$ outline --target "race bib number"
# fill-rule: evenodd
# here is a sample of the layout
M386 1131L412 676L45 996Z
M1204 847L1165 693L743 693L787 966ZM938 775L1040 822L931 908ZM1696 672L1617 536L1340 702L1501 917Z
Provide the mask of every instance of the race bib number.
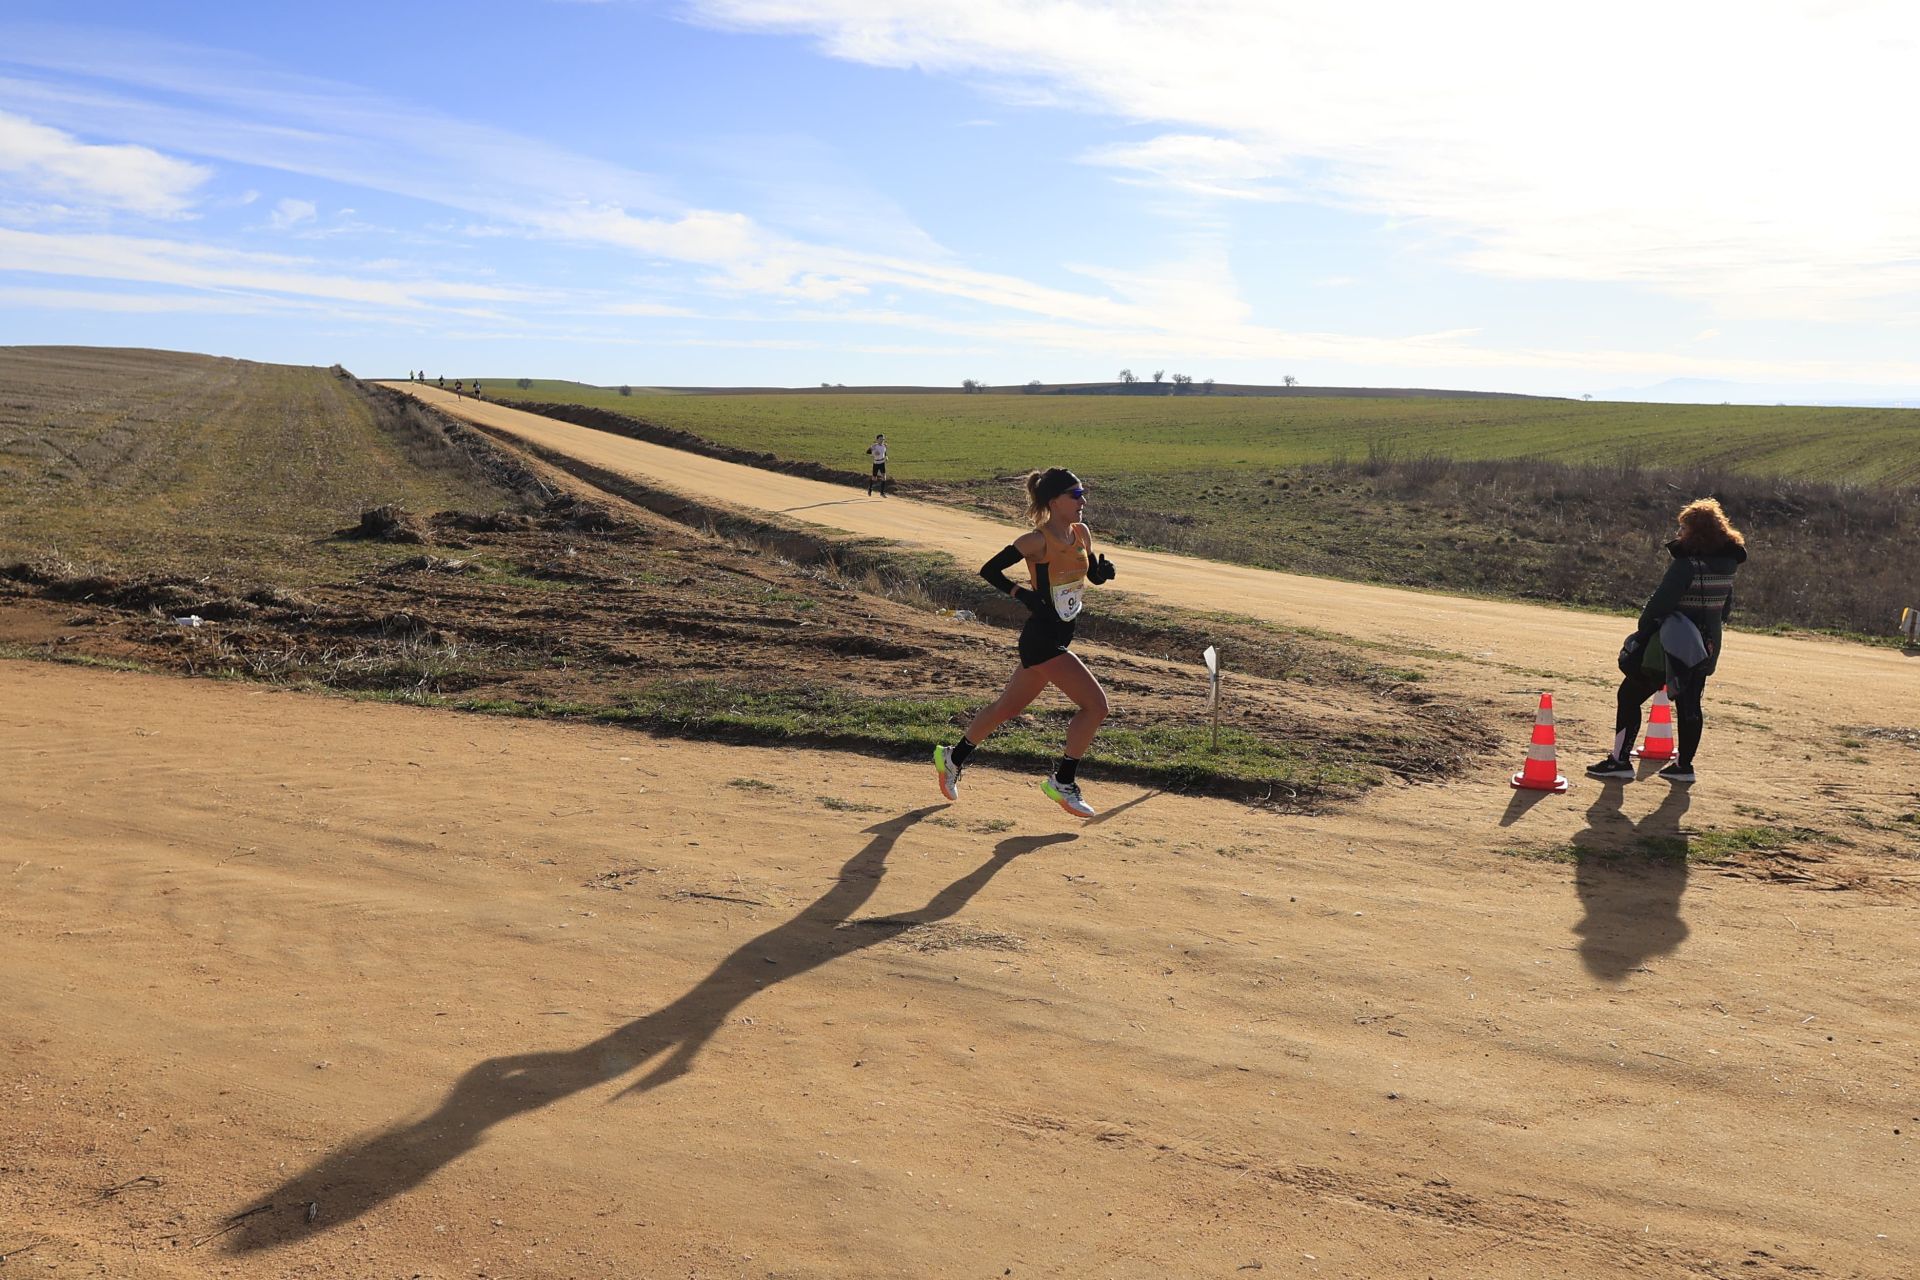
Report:
M1083 605L1084 581L1052 587L1052 603L1057 616L1063 621L1073 621L1081 610Z

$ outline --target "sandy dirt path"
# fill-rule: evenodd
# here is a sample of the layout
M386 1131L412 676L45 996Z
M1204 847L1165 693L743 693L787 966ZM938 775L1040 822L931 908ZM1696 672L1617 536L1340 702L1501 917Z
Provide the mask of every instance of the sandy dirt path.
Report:
M1484 699L1515 745L1447 786L1388 785L1342 813L1292 816L1097 783L1107 820L1070 830L1023 777L980 770L956 808L934 804L927 769L847 755L687 744L609 728L513 721L298 695L259 687L0 661L0 1269L25 1275L358 1277L907 1276L1776 1277L1911 1276L1920 1052L1911 814L1920 808L1913 748L1852 733L1913 721L1914 662L1860 647L1736 635L1713 706L1710 780L1695 790L1591 785L1536 803L1507 791L1540 685L1556 684L1570 736L1604 718L1616 619L1280 576L1127 552L1124 581L1175 602L1279 617L1419 653L1437 688ZM653 482L984 559L1007 530L942 507L877 500L469 403L450 407ZM1511 856L1763 823L1825 832L1792 857L1710 869L1680 862Z
M696 745L610 730L354 703L237 685L0 661L1 983L0 1250L24 1276L895 1276L1907 1276L1916 1250L1915 916L1906 903L1719 876L1503 859L1480 852L1497 810L1486 787L1424 788L1388 813L1278 817L1219 802L1127 792L1109 821L1068 830L1012 775L983 774L956 808L924 805L926 770L851 756ZM229 1215L272 1203L219 1237Z

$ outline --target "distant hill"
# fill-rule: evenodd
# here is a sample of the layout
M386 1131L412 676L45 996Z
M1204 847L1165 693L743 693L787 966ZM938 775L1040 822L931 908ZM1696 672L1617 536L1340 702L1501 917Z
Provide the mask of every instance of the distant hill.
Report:
M1559 399L1515 393L1449 389L1295 386L1218 383L1209 389L1197 384L1177 392L1173 383L1142 381L1136 383L1104 382L1057 384L1011 384L980 387L977 394L1002 395L1185 397L1403 398L1514 399ZM822 385L801 387L746 386L685 386L631 387L632 394L727 395L952 395L963 389L949 385ZM584 386L588 384L535 381L535 387ZM510 380L489 379L488 385L500 385Z
M1645 387L1612 389L1595 395L1599 400L1659 403L1862 407L1871 408L1920 408L1920 390L1896 387L1876 387L1841 384L1764 384L1700 378L1675 378Z

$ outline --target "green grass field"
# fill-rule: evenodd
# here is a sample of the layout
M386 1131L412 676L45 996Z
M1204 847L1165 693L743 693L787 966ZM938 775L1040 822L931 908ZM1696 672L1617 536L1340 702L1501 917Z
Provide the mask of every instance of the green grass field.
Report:
M1646 466L1721 467L1752 474L1863 484L1920 484L1920 410L1592 403L1550 399L1108 397L938 394L662 395L542 380L523 390L507 378L485 378L488 398L587 404L622 411L724 443L855 470L864 465L863 450L877 432L887 434L895 477L965 483L1055 462L1074 467L1096 482L1101 475L1142 476L1298 465L1365 456L1384 445L1403 457L1430 454L1467 459L1538 457L1564 462L1609 462L1635 456Z

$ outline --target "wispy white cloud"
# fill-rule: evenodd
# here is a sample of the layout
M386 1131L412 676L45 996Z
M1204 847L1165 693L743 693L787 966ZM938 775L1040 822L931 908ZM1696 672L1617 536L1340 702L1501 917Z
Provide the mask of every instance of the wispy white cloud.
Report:
M1214 237L1196 237L1188 257L1153 267L1117 268L1075 264L1069 268L1098 281L1137 311L1141 322L1151 316L1153 326L1172 331L1218 332L1243 325L1251 318L1252 310L1239 293L1223 242Z
M102 279L208 290L275 294L406 310L438 307L478 314L470 303L539 301L541 293L481 283L444 280L361 278L319 268L305 260L284 255L245 252L198 244L142 237L40 233L0 228L0 272Z
M1920 53L1920 10L1902 0L1764 5L1718 0L1682 5L1633 0L1601 10L1503 0L1466 7L1359 0L1337 6L1260 0L1178 0L1157 4L1097 5L1078 0L695 0L705 21L734 29L810 34L833 57L1031 85L1068 104L1121 119L1183 129L1139 148L1105 148L1099 157L1183 186L1239 195L1267 179L1323 202L1429 224L1463 241L1462 263L1474 270L1516 278L1622 282L1789 316L1829 315L1920 287L1920 167L1902 162L1912 109L1911 69Z
M693 318L698 314L689 308L664 303L632 301L611 303L597 308L595 313L604 315L655 318Z
M258 314L280 308L275 301L252 296L191 293L169 294L134 294L93 290L0 286L0 304L36 309L150 314L190 312L228 314Z
M312 201L284 198L277 202L269 217L269 226L276 230L289 230L303 223L314 221L317 217L317 207Z
M105 207L158 218L177 218L189 212L198 190L212 174L208 169L139 145L86 143L63 131L6 111L0 111L0 177L22 190L58 200Z
M1203 196L1235 200L1284 200L1298 198L1274 181L1288 169L1283 157L1261 155L1252 147L1238 139L1188 134L1166 134L1138 143L1116 143L1092 149L1080 157L1083 163L1128 171L1137 176L1120 180L1151 183Z

